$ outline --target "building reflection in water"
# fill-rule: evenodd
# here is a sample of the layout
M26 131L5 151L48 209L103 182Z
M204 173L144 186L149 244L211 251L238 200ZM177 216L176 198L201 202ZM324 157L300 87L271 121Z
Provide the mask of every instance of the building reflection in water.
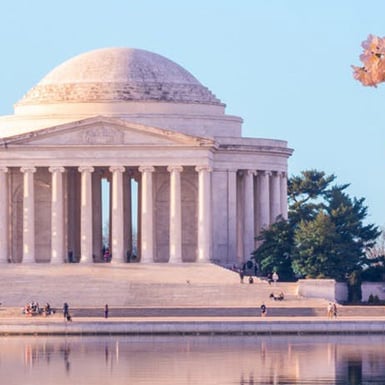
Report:
M140 337L136 336L124 337L30 337L26 336L14 337L2 336L0 340L0 376L3 384L12 385L31 382L31 378L39 378L39 385L51 384L60 385L71 383L86 383L91 385L121 384L134 383L138 385L153 383L157 385L196 384L208 385L215 384L236 384L245 385L270 384L274 385L308 383L315 384L356 385L368 383L375 384L383 384L385 376L385 336L279 336L275 337L259 336L220 336Z
M59 349L62 353L64 361L66 374L68 375L70 371L70 365L71 367L70 360L70 347L69 343L65 343L59 347Z

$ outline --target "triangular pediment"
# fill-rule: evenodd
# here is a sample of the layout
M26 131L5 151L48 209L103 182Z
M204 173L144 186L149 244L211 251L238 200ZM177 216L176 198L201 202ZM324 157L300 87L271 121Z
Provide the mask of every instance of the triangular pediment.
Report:
M28 146L72 146L163 146L182 145L192 146L213 145L213 140L207 138L197 137L173 131L131 122L120 119L103 117L95 117L51 127L7 138L7 145Z

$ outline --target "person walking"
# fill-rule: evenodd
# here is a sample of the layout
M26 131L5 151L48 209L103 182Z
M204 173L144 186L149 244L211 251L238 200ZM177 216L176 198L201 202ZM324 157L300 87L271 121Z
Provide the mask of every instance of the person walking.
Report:
M66 301L63 305L63 315L65 320L68 321L72 321L72 318L69 311L69 306L67 302Z
M263 303L260 307L261 313L261 317L265 317L267 314L267 308L265 304Z
M66 301L63 305L63 315L66 320L69 314L69 306L67 302Z
M109 314L109 309L108 304L105 304L104 311L104 318L108 318Z

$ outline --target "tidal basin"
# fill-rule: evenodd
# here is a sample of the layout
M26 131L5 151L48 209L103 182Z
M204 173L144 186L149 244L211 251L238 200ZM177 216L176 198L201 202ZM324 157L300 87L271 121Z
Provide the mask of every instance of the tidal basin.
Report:
M8 385L83 384L91 385L150 384L201 384L205 385L218 384L316 384L383 384L385 376L385 337L381 335L358 335L300 336L295 336L1 336L0 341L0 375L3 383Z

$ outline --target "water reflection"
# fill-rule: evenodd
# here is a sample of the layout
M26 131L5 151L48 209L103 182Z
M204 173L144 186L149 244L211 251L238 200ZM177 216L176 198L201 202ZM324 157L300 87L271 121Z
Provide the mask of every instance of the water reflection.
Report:
M9 385L30 384L49 385L78 384L96 385L145 384L165 384L169 385L192 384L212 385L210 384L252 385L271 384L275 385L292 384L334 384L339 385L384 384L385 372L385 340L383 336L293 336L261 337L257 336L199 337L39 337L19 336L21 337L0 337L0 376L2 383Z

